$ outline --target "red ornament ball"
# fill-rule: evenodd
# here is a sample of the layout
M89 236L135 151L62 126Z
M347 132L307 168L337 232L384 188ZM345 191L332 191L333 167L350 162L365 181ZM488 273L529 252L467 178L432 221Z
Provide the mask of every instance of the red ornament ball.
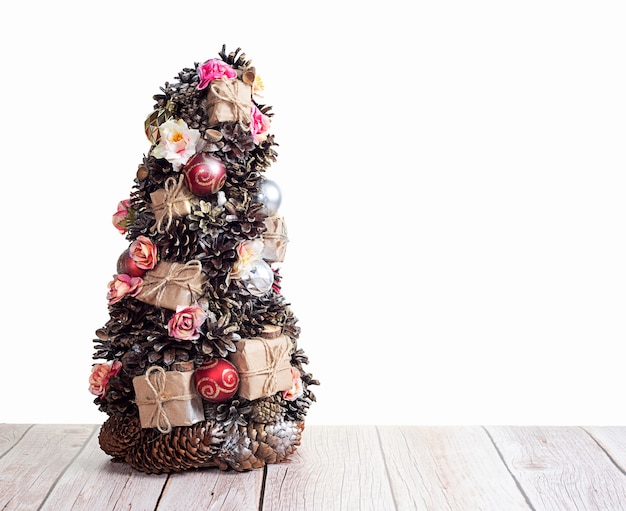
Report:
M136 266L135 262L130 255L129 249L127 249L119 256L117 263L117 274L126 274L132 277L143 277L147 271Z
M226 179L226 168L222 161L205 153L197 153L190 158L183 168L182 171L185 177L185 183L188 189L197 196L207 196L215 193L223 187Z
M225 359L219 358L215 358L210 360L197 369L194 374L194 379L196 387L199 393L204 400L214 403L224 402L235 394L239 385L239 375L236 368L232 363Z

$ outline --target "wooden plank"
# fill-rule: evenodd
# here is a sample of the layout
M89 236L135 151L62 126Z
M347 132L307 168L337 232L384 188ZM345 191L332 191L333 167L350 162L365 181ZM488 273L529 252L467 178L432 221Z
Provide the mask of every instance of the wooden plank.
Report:
M1 457L14 446L28 429L33 426L29 424L0 424L0 457Z
M15 446L0 459L0 510L30 510L37 509L64 470L83 447L88 438L94 431L94 425L35 425L26 432Z
M157 510L167 511L175 509L188 510L210 510L229 511L254 510L258 509L263 485L263 468L241 473L233 471L221 471L217 468L204 468L180 473L173 474L169 477Z
M527 510L531 509L520 492L485 431L480 427L420 427L414 426L388 427L378 428L394 495L398 510L428 509L439 510Z
M623 471L626 472L626 426L593 426L584 428L603 449L614 463Z
M263 504L263 511L319 510L324 511L354 509L381 511L395 509L394 503L376 430L374 426L308 426L303 435L302 444L289 461L268 466Z
M91 511L100 509L115 510L151 511L155 509L167 478L167 474L149 475L135 470L125 463L116 463L100 449L97 434L94 434L73 462L64 472L41 506L40 511L56 511L62 509L71 509L75 511Z
M509 469L520 485L533 507L538 510L555 511L609 510L613 511L626 510L626 477L610 460L604 451L582 428L572 427L512 427L491 427L487 428Z

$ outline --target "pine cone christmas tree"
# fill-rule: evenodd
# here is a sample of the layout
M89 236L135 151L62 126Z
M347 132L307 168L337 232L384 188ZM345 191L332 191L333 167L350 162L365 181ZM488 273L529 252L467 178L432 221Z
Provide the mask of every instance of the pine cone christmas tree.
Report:
M306 413L315 398L309 387L319 383L302 367L309 361L297 344L300 332L297 320L281 293L279 269L284 253L287 231L271 232L285 222L276 212L280 204L280 190L263 174L276 159L274 135L270 135L271 107L257 103L257 94L263 83L241 49L228 53L223 46L217 57L181 70L173 82L165 83L144 126L151 148L139 165L129 199L121 201L112 221L130 244L120 256L107 295L110 319L96 331L94 363L89 381L95 404L109 416L99 431L100 447L110 456L146 473L173 472L209 466L244 471L286 459L300 444Z

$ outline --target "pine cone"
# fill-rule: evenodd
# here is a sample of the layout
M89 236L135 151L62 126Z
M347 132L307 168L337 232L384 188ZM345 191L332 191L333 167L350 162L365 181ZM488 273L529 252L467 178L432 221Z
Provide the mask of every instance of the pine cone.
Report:
M120 415L115 414L111 416L101 426L98 439L101 449L107 454L115 458L125 458L126 454L130 452L135 444L138 440L141 430L139 419L135 417Z
M227 54L225 45L223 45L221 50L219 53L220 58L225 62L230 65L235 69L247 69L251 64L251 60L246 60L246 56L239 47L234 51Z
M133 192L131 195L131 206L134 211L134 216L132 224L128 226L126 237L131 242L141 235L146 236L150 235L152 227L155 223L155 217L151 207L146 201L145 196L145 192Z
M237 241L229 238L225 233L219 233L216 237L212 238L205 236L198 237L198 247L199 251L196 257L202 264L211 288L215 291L221 290L225 291L224 285L226 276L231 270L237 258L236 247Z
M249 416L251 422L256 422L266 424L278 422L282 419L283 411L281 404L282 400L277 393L276 395L267 398L255 400L251 402L250 407L251 408Z
M164 186L165 180L172 175L172 166L166 159L158 159L151 155L149 156L144 156L142 164L138 167L137 176L135 180L134 190L147 200L149 194Z
M225 226L224 230L226 235L231 238L240 241L248 240L258 238L266 230L265 221L267 214L265 213L263 204L247 200L242 202L232 197L223 205L230 220Z
M222 136L223 146L219 153L220 157L226 162L233 163L244 163L247 158L249 152L255 148L254 140L249 131L242 127L240 123L236 122L223 122L220 129Z
M285 419L291 421L304 421L305 417L312 402L305 384L303 382L304 391L302 396L292 401L286 401Z
M207 312L208 318L207 325L208 325L206 334L201 337L201 346L202 354L208 357L213 357L218 356L224 358L229 354L236 351L236 342L242 338L238 333L239 327L236 321L232 321L232 316L229 310L225 310L219 316L219 320L213 311Z
M189 224L180 218L174 218L168 230L161 234L156 239L156 244L159 248L159 253L162 260L173 262L185 262L195 258L198 241L198 236L197 231L190 228Z
M222 471L229 467L237 471L244 471L262 467L267 463L276 463L282 461L295 451L300 444L304 423L284 421L276 424L269 424L253 423L245 427L241 426L230 432L214 457L214 461Z
M184 120L188 127L192 129L197 129L203 135L206 130L210 128L208 124L208 117L205 106L206 100L206 90L198 90L199 78L197 71L198 63L195 63L194 68L185 68L176 76L177 80L172 83L167 82L161 89L163 93L153 97L157 102L154 109L164 108L169 104L176 117Z
M212 458L224 440L224 434L219 425L205 421L185 427L174 427L170 433L162 434L158 430L151 428L142 429L138 440L133 449L126 454L125 461L135 469L148 473L167 473L213 465Z
M301 436L304 429L304 422L296 421L290 421L287 420L273 424L263 425L263 428L257 428L263 431L262 439L276 454L277 458L270 463L275 463L281 461L294 453L301 443Z
M207 420L214 420L222 425L223 430L228 432L240 426L247 426L249 421L249 416L251 408L249 401L243 398L236 397L225 402L216 404L208 408L205 407L205 413Z
M210 240L216 239L218 235L223 232L226 221L225 216L225 209L215 201L210 201L200 200L198 204L193 207L192 211L187 217L189 223L189 229L193 231L201 231L204 235L210 251Z

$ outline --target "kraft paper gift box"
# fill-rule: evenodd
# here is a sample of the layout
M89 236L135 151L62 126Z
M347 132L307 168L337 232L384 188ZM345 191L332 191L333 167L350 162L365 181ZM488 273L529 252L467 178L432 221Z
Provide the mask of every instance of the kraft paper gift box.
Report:
M266 230L263 234L262 238L264 243L264 248L262 254L262 258L268 262L283 262L284 260L288 241L286 224L283 217L274 215L266 218L265 222Z
M142 288L136 298L146 303L175 311L178 305L190 306L202 293L202 286L206 278L202 271L202 266L199 260L192 260L185 263L177 263L161 261L144 275Z
M250 122L250 114L252 103L252 86L241 81L236 79L220 79L212 81L209 85L207 95L207 112L209 115L209 126L214 126L220 123L230 121L240 122L247 128Z
M237 369L239 373L240 382L237 394L245 399L252 400L271 396L278 392L291 389L292 385L291 365L290 361L293 343L286 335L281 335L273 339L267 339L260 337L239 340L236 344L238 350L230 355L229 359Z
M204 414L202 400L196 390L193 378L194 371L166 371L159 366L151 366L144 375L133 378L133 384L142 428L155 428L164 433L169 433L172 427L179 426L190 426L205 419Z
M191 213L192 204L196 201L194 194L184 185L184 177L182 174L178 179L171 177L166 180L163 187L150 194L152 206L156 221L155 227L157 232L162 233L166 232L170 227L173 219L185 216Z

